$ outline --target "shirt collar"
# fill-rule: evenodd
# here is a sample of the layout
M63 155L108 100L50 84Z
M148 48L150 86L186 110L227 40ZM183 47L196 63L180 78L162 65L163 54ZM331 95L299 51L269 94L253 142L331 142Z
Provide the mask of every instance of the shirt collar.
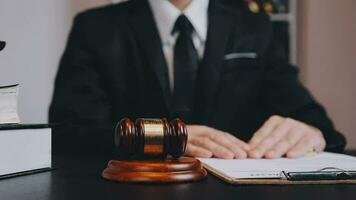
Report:
M193 0L183 12L182 12L167 0L149 0L150 5L153 13L160 36L163 43L169 42L171 38L171 32L173 28L176 21L181 14L183 14L189 19L193 26L197 35L202 42L206 41L208 25L208 10L209 0Z

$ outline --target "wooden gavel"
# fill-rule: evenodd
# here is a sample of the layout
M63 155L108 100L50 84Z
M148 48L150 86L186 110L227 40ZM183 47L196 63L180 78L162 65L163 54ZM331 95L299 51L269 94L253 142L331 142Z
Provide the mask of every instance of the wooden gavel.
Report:
M115 131L115 140L116 150L119 156L118 158L109 161L107 166L102 173L102 177L107 180L120 182L159 183L181 183L201 180L206 177L207 173L199 160L195 158L182 156L185 152L187 141L187 129L185 125L181 120L177 119L170 122L166 119L138 119L134 122L127 118L123 118L117 125Z
M185 153L187 142L187 129L185 124L180 119L176 119L170 122L166 119L137 119L135 123L127 118L123 118L117 125L115 131L115 144L117 153L120 157L125 159L136 158L165 158L168 154L177 159Z

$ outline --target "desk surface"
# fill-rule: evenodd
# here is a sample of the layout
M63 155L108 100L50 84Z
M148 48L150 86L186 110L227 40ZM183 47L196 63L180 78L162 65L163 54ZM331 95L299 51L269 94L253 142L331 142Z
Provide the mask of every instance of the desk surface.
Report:
M229 185L210 175L206 180L194 183L165 185L143 184L127 184L110 182L102 179L100 175L106 164L109 158L97 156L74 156L70 157L54 157L54 166L59 168L53 171L8 179L0 180L0 200L45 200L49 199L56 200L74 200L83 199L87 200L96 199L114 200L123 199L168 199L172 200L177 199L191 200L228 199L247 199L251 200L274 199L272 200L286 199L291 200L296 199L311 200L320 199L326 200L337 199L355 199L356 193L356 185L308 185L286 186L271 186L265 185L261 186L245 185L241 186L235 185Z

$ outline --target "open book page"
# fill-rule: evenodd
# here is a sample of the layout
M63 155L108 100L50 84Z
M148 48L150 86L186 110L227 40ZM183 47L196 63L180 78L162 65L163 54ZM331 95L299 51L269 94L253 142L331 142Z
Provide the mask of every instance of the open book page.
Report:
M199 159L205 166L229 177L237 179L254 178L284 178L283 171L288 172L301 172L316 171L321 170L325 168L336 168L341 170L352 171L356 171L356 157L340 154L322 152L324 153L316 154L294 159L283 158L275 159L260 159L228 160L221 159L211 158L206 159L200 158Z
M18 85L13 85L11 86L0 86L0 124L13 123L19 123L20 121L17 110L18 87Z

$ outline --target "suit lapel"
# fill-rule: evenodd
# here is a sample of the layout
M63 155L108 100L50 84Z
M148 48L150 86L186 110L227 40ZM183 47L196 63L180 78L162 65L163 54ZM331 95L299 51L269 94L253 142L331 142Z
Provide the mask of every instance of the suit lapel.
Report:
M153 16L147 0L135 0L130 13L130 24L134 32L139 43L139 47L142 48L145 57L148 62L148 66L151 67L158 79L167 109L169 109L170 101L171 96L169 86L168 71L166 61L163 52L162 47L161 40L159 36Z
M223 59L230 36L233 32L233 29L236 25L232 14L222 5L216 0L210 0L209 13L209 25L204 57L199 73L201 74L200 79L203 88L202 92L201 101L203 107L199 115L203 117L203 122L208 124L211 120L212 114L214 111L214 103L217 97L218 88L219 84ZM156 25L147 0L133 0L134 3L130 12L130 24L148 62L148 66L152 68L160 84L166 107L168 111L170 107L170 101L171 95L169 87L168 73L167 66L163 52L161 42Z
M202 75L203 93L203 114L202 112L203 119L203 123L210 123L213 111L215 101L217 97L218 87L220 79L222 65L224 56L229 38L233 31L234 23L233 17L231 13L227 12L226 8L221 5L215 0L210 0L209 13L209 22L208 33L205 52L201 70Z

